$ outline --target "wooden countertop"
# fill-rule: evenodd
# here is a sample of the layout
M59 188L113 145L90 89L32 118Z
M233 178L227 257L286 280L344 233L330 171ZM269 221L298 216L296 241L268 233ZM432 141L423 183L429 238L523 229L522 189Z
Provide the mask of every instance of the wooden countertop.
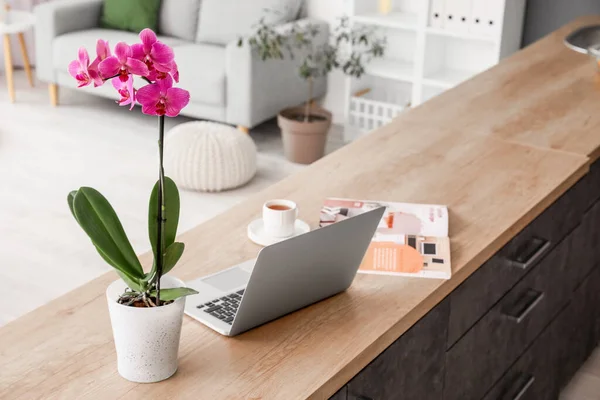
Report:
M563 43L564 36L582 26L600 23L600 16L587 16L575 20L535 43L505 59L496 66L451 90L445 92L409 113L402 113L397 121L408 127L417 127L422 135L446 136L458 131L468 131L474 134L483 135L540 147L566 151L588 156L594 161L600 157L600 75L596 75L591 58L567 48Z
M531 146L500 134L500 121L516 120L518 106L503 107L509 93L483 90L480 109L477 95L482 89L478 81L493 87L495 78L517 87L537 81L529 90L545 90L552 85L552 73L542 81L533 70L547 68L540 55L527 49L533 61L528 74L522 55L516 55L485 74L403 115L387 126L351 144L181 236L187 249L174 274L185 280L208 274L256 256L259 249L245 238L246 225L259 215L261 203L270 198L290 198L299 204L300 216L315 226L323 198L333 196L444 204L449 205L453 276L449 281L358 275L349 291L238 336L228 339L186 317L184 321L179 370L172 379L153 385L134 384L119 377L104 291L116 275L111 272L30 313L0 329L0 398L61 398L96 399L101 398L278 399L327 398L391 344L585 173L590 163L584 155L593 154L598 147L588 121L596 116L592 112L584 118L573 118L581 112L555 99L555 107L563 112L562 120L570 121L573 145L559 139L558 122L545 127L530 123L524 125L532 134L517 137ZM551 62L563 46L550 37L554 44L536 44ZM459 90L471 104L468 116L453 100ZM538 147L542 144L561 142L561 152ZM552 93L537 97L538 111ZM435 124L424 110L439 110ZM523 107L535 107L535 97L528 97ZM497 96L497 106L492 110L485 106ZM141 258L146 266L150 259L147 253ZM550 110L548 120L558 120ZM520 131L517 123L513 135Z

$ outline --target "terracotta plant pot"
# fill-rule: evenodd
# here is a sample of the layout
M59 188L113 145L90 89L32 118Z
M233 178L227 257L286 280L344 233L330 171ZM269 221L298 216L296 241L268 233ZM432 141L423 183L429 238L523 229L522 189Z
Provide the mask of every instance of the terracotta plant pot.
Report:
M328 133L331 123L332 117L331 113L323 109L317 108L311 108L310 114L313 119L307 122L304 121L304 107L293 107L281 111L278 116L278 125L281 129L284 149L284 153L287 159L293 162L303 164L309 164L323 157Z

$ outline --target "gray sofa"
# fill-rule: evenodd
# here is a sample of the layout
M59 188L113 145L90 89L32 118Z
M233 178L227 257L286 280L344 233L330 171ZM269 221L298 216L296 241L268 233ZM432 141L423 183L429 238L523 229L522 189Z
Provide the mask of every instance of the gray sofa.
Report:
M275 116L283 108L300 104L306 100L307 84L297 76L298 57L293 60L279 60L263 62L246 45L238 47L238 37L249 35L257 21L264 15L267 8L281 6L283 0L163 0L159 17L158 39L173 47L181 78L179 86L190 91L191 101L181 114L196 118L212 120L249 128ZM36 54L38 79L49 83L52 104L58 104L58 85L76 89L76 82L67 72L67 64L76 58L77 50L81 45L88 49L91 58L95 58L95 45L98 38L108 40L112 48L120 40L130 44L139 41L136 33L98 28L103 0L56 0L36 6ZM268 16L281 31L299 16L302 0L284 0L285 12ZM111 84L99 88L85 87L90 93L113 99L118 97ZM299 18L301 24L314 23L322 27L317 42L324 42L328 36L328 25L323 22ZM326 77L315 81L315 98L326 93Z

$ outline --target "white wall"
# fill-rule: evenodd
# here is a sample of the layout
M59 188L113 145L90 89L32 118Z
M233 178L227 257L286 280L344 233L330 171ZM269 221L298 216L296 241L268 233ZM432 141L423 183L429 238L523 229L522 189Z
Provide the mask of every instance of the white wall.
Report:
M323 100L323 106L333 113L333 118L335 123L344 123L345 89L345 77L340 71L335 71L328 76L328 89L327 94ZM331 27L336 25L340 17L346 14L346 9L345 0L305 0L306 4L306 13L308 17L327 21Z

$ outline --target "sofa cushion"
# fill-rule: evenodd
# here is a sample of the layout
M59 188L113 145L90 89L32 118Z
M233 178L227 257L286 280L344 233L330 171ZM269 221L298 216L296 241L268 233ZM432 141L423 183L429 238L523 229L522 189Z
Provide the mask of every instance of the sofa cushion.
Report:
M137 33L146 28L156 31L158 24L158 16L161 4L161 0L104 0L100 22L100 26L105 28L132 31Z
M175 57L180 73L180 82L179 86L190 92L190 103L197 103L208 104L215 106L226 106L226 100L225 96L226 90L225 58L226 54L225 47L206 44L189 44L180 46L174 48Z
M77 52L80 47L85 47L88 51L91 61L96 57L96 44L98 39L108 40L112 50L117 43L123 41L130 45L134 43L140 42L138 35L134 33L124 31L101 29L94 29L90 30L72 32L56 37L53 42L53 65L55 69L66 70L69 63L77 58ZM174 38L159 36L158 39L170 46L177 46L185 43L184 41Z
M193 42L196 36L198 24L199 12L201 0L162 0L158 23L158 32L163 35L170 36Z
M225 45L230 42L236 40L241 36L246 36L252 33L256 24L264 17L266 22L272 24L278 24L296 20L302 0L254 0L250 1L228 0L202 0L200 10L198 33L196 37L197 42L209 43Z

